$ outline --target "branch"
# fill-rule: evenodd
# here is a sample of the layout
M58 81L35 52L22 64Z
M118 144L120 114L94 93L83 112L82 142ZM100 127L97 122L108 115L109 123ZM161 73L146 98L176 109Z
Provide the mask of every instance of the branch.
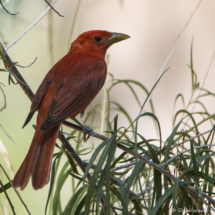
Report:
M31 215L31 214L28 209L21 197L18 192L15 188L13 188L16 193L18 197L22 203L24 207L27 211L29 214L30 215ZM4 169L0 163L0 165L1 169L5 172L4 173L6 176L11 185L12 188L12 186L11 181L9 177Z
M59 16L64 17L63 15L62 15L52 7L52 5L46 0L45 1L49 6L49 8L50 6L52 10L56 12Z
M9 203L12 211L14 215L16 215L15 210L14 212L14 207L11 202L9 197L0 179L0 185L2 188L7 200L8 200Z
M1 1L1 0L0 1L0 4L2 7L8 14L12 15L16 15L20 12L18 12L15 14L10 13L4 6L4 5Z
M181 156L183 154L189 151L191 151L191 149L186 149L188 150L183 151L170 159L164 163L160 165L163 166L164 166L168 164L176 158ZM210 146L215 146L215 144L210 144L206 145L194 147L194 149L202 148Z
M51 7L48 7L39 18L26 29L17 39L5 48L6 51L13 45L17 43L26 33L40 21L47 13L51 8ZM51 5L52 6L56 3L57 0L54 0Z
M4 109L6 108L6 96L4 91L1 85L2 84L4 86L1 82L0 84L0 89L2 92L4 99L4 103L3 107L0 108L0 112Z

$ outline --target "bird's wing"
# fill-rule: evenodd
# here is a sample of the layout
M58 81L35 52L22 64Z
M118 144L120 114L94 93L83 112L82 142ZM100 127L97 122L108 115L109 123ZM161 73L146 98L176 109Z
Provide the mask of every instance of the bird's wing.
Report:
M79 113L83 112L100 90L105 82L106 74L106 66L104 60L98 60L94 62L90 62L84 61L78 66L74 69L78 72L73 72L73 74L68 76L68 77L63 79L49 107L47 117L41 126L40 129L45 131L49 130L64 120L70 117L74 117Z
M22 128L24 128L29 122L33 116L35 112L38 108L46 92L52 81L49 76L46 76L46 77L43 82L42 82L35 95L32 101L32 103L30 111Z

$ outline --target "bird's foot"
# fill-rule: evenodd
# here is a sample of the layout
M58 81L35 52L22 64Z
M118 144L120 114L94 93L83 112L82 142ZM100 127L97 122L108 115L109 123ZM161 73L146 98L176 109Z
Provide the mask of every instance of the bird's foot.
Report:
M91 137L90 132L94 131L89 127L85 126L82 127L83 131L83 138L85 143L90 137L90 135Z
M85 143L88 139L89 139L91 135L90 134L93 130L89 127L85 126L78 121L78 120L74 118L73 120L82 128L83 132L83 139Z

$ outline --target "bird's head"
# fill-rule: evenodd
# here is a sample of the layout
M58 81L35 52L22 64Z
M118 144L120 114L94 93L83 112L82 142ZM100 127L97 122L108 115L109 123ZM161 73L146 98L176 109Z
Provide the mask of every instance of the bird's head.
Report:
M121 33L117 33L99 30L94 30L92 31L88 31L81 34L71 45L69 53L70 52L93 53L99 55L103 57L105 57L106 52L109 47L113 44L120 41L130 38L130 36Z

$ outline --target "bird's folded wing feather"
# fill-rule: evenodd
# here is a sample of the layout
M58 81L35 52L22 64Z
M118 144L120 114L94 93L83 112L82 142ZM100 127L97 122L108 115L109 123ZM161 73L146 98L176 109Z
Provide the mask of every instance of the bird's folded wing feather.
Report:
M66 78L62 81L54 97L50 106L49 107L47 119L43 123L40 129L45 131L50 129L64 120L70 117L74 117L82 111L86 110L85 109L101 89L105 81L106 75L106 66L102 61L102 65L97 65L92 71L92 66L90 67L91 71L89 71L83 76L80 70L80 75L77 75Z

